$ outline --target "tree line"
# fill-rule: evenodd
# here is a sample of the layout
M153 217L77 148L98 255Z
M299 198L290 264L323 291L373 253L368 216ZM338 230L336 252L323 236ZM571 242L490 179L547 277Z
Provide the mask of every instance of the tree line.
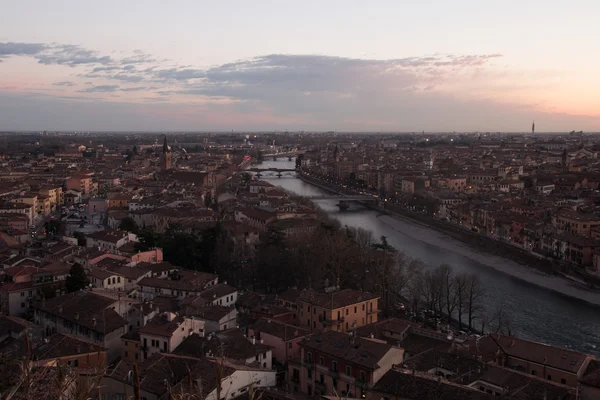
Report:
M139 242L137 246L140 251L161 246L165 261L184 268L219 274L223 280L243 290L251 290L266 293L279 294L291 287L321 289L334 286L371 292L381 296L381 309L386 316L397 316L401 302L405 303L414 311L425 308L436 315L430 323L435 330L443 319L448 325L454 321L460 329L465 328L482 331L493 326L497 332L511 333L509 319L504 309L500 306L494 311L486 310L482 302L486 294L485 288L475 273L455 272L451 265L443 264L434 268L426 266L421 260L409 258L389 245L386 237L374 238L371 232L361 228L348 228L320 213L318 226L311 233L287 237L282 231L271 229L261 233L256 245L249 245L239 238L232 236L218 223L212 228L196 233L186 233L176 224L170 225L164 234L146 230L138 231Z

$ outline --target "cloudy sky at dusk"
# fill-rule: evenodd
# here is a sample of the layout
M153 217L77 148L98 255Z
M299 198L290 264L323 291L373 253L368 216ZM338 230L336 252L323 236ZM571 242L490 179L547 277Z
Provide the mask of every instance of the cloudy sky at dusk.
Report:
M309 1L167 1L36 1L23 0L3 3L0 15L0 130L284 130L395 131L526 131L535 119L538 131L600 131L600 23L600 4L597 0L413 1Z

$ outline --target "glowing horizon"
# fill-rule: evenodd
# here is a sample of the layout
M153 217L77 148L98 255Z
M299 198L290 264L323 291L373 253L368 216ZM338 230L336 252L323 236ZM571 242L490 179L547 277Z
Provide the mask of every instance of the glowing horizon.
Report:
M88 4L66 0L54 2L15 2L2 8L0 40L0 130L186 130L191 131L226 130L401 131L483 131L526 132L535 119L537 132L600 131L600 57L593 51L600 29L593 16L600 15L600 3L589 1L524 2L509 1L496 5L467 0L448 4L440 0L407 5L396 1L374 3L309 1L280 3L235 1L227 4L191 1L137 1Z

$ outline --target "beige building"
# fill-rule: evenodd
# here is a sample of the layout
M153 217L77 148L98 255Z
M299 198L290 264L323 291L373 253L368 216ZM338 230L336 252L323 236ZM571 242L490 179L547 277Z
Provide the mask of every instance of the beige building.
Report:
M29 193L24 193L12 199L11 202L16 203L24 204L28 204L32 206L34 211L34 213L38 213L39 208L38 207L38 194L36 193L31 192Z
M56 207L63 205L64 201L62 187L57 185L58 186L46 186L39 189L38 194L46 196L49 198L51 211L56 210Z
M180 316L170 312L165 312L164 314L156 316L143 327L139 329L139 333L141 345L141 349L140 360L145 360L153 354L161 352L166 353L170 353L183 342L183 340L194 333L203 336L205 322L199 319Z
M557 214L552 216L552 225L558 229L574 234L578 235L591 236L591 231L593 227L600 226L600 217L595 214L586 214L571 210L565 210L560 210Z
M342 332L347 332L355 328L376 322L378 317L378 302L379 296L368 293L348 289L328 293L324 293L311 289L305 289L297 299L299 326L315 330L330 330Z

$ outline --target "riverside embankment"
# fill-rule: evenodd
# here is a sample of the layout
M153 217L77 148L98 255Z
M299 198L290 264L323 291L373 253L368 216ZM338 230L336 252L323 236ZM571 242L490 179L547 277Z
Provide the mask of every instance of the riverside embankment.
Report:
M350 211L340 212L334 200L314 200L331 218L337 219L342 226L359 227L372 231L375 238L385 235L390 244L408 256L420 259L429 267L445 263L452 265L457 272L477 273L486 289L483 305L490 311L501 305L510 317L515 333L520 337L600 355L595 346L600 343L600 315L598 308L580 300L597 304L598 295L579 288L561 278L551 276L502 256L484 252L468 245L443 232L411 219L384 214L380 211L368 209L357 203L352 203ZM265 177L261 178L301 196L317 196L327 194L325 190L295 177ZM590 296L589 300L575 298L558 293L562 289L586 293ZM283 161L265 162L259 167L287 168L295 163Z

